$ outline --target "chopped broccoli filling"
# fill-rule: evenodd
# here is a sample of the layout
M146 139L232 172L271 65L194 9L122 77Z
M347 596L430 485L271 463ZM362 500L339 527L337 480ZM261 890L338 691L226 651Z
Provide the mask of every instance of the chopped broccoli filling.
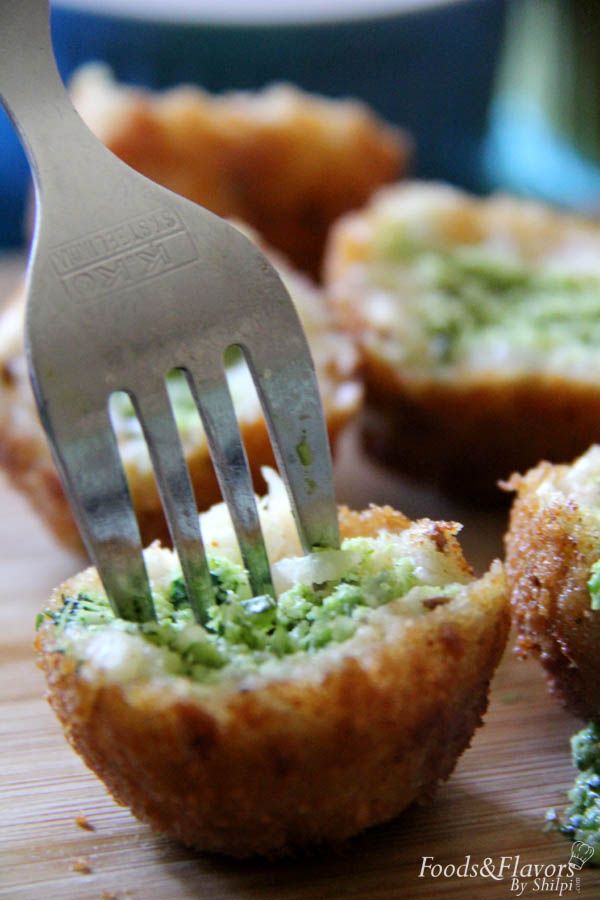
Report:
M600 559L591 567L590 574L590 578L587 584L591 600L591 608L596 611L600 610Z
M320 648L349 639L372 609L410 594L413 604L409 609L425 613L455 596L463 585L455 581L442 587L428 585L408 557L391 558L377 539L355 538L344 541L341 551L318 551L303 560L286 560L297 575L307 559L326 580L316 583L295 583L281 592L277 601L269 596L252 596L246 570L224 557L208 556L214 589L214 604L209 607L206 627L195 624L182 577L175 578L167 590L154 592L157 621L136 623L116 618L104 594L65 596L59 609L45 610L41 620L50 619L56 628L58 645L68 645L70 629L99 632L109 627L141 636L145 641L170 651L169 670L200 681L210 677L211 672L230 664L253 667L268 659ZM337 567L342 569L341 577L330 577ZM429 598L435 598L436 604L428 605ZM387 568L381 569L383 558Z
M402 224L386 222L381 225L374 242L369 276L375 288L391 295L405 287L408 297L418 291L418 303L411 305L411 315L418 316L422 337L427 339L429 362L440 366L457 364L470 355L475 342L488 341L496 346L503 346L508 341L515 350L564 351L565 342L594 351L600 340L600 280L592 275L575 275L541 270L525 263L502 257L481 246L436 246L410 236ZM414 352L423 352L418 341Z
M581 841L592 847L594 852L589 861L590 865L600 865L600 724L590 722L588 726L573 736L571 742L573 763L579 771L573 788L568 795L570 804L565 811L566 820L558 825L560 831L572 841Z

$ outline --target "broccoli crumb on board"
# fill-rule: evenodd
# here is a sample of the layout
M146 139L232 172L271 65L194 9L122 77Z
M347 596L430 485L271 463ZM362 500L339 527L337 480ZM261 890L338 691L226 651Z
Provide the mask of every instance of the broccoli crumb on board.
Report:
M593 722L570 738L573 763L579 771L574 786L568 793L570 804L565 811L563 820L555 819L557 829L572 841L581 841L593 848L594 853L589 861L590 865L600 866L600 724Z
M88 859L84 857L79 857L72 863L71 870L79 874L83 874L88 875L93 873L93 869Z

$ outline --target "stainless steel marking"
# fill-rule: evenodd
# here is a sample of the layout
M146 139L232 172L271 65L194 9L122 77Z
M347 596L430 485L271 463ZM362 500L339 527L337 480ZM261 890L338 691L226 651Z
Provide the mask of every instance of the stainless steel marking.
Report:
M63 277L75 271L106 259L111 259L116 255L179 231L185 231L185 227L177 214L169 209L158 209L149 214L133 218L113 227L98 231L58 247L51 252L52 263L58 274Z
M194 262L197 258L197 251L189 234L184 229L177 232L141 245L127 252L117 254L100 262L83 267L70 274L62 276L62 280L70 295L76 299L82 300L100 297L106 294L136 286L141 283L187 264Z

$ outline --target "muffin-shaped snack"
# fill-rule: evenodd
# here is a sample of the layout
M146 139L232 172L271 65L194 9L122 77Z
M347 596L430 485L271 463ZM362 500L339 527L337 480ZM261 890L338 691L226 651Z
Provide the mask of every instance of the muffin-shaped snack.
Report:
M506 568L514 617L518 630L518 651L524 655L531 652L538 656L547 673L551 689L559 695L570 709L583 717L600 719L600 446L594 446L571 465L554 465L544 462L523 476L514 474L506 486L517 492L506 537Z
M86 121L105 144L128 164L159 183L221 215L238 218L256 228L264 238L302 269L318 274L328 227L340 215L363 204L376 188L403 175L411 146L405 134L383 123L361 102L332 99L311 95L287 85L276 85L257 92L236 92L213 96L198 88L185 85L159 94L115 83L107 69L96 65L83 68L71 84L73 100Z
M486 709L488 684L505 645L508 617L503 570L499 562L480 581L474 579L455 538L457 524L424 520L414 523L390 508L372 507L361 514L340 508L342 548L301 556L282 484L271 475L271 494L260 502L262 522L271 557L278 598L252 597L239 559L226 510L220 505L201 517L216 595L205 627L193 622L174 553L155 544L146 551L158 621L139 625L115 619L92 568L61 585L39 620L37 647L49 687L49 697L71 743L119 802L156 828L194 847L238 856L283 854L312 843L343 839L372 824L391 819L415 799L429 796L436 782L448 777Z
M39 422L28 378L23 348L23 325L24 299L21 292L0 316L0 462L15 485L25 493L61 541L72 548L81 548L80 540ZM290 292L308 338L316 369L330 437L333 443L340 430L357 410L361 401L362 389L356 378L357 355L351 340L334 327L332 318L317 289L306 277L295 272L271 253L271 257ZM117 395L112 404L113 420L144 542L148 543L157 538L168 540L168 533L146 445L132 405L124 395ZM168 379L170 392L199 506L205 510L221 498L213 469L203 428L184 376L173 374ZM228 369L231 390L253 474L261 486L260 467L273 462L273 455L257 394L245 364L239 357L232 357Z
M495 486L496 479L536 464L541 458L556 461L575 458L600 436L600 226L535 205L507 198L478 199L446 186L414 183L381 191L362 212L346 217L334 228L326 266L328 287L340 320L359 339L365 359L368 414L365 427L367 443L378 456L397 467L437 482L445 488L479 499L500 495Z

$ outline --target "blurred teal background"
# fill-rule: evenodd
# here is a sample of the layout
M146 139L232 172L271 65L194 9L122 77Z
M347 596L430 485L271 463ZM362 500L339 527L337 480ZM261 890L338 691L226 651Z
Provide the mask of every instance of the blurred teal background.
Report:
M485 181L493 188L500 187L524 195L535 197L591 215L600 215L600 3L589 0L512 0L508 9L505 38L490 115L490 127L484 155Z
M410 130L416 142L415 175L443 179L474 190L485 189L488 176L484 164L487 117L502 37L505 0L441 0L422 9L337 22L284 24L185 24L93 14L55 3L52 17L54 44L62 77L67 80L73 70L86 61L99 60L108 63L120 81L160 88L183 82L194 82L212 91L236 88L256 88L273 81L288 80L308 90L332 96L356 96L368 102L385 118ZM0 108L0 246L16 246L23 242L23 220L28 184L28 166L10 122Z

